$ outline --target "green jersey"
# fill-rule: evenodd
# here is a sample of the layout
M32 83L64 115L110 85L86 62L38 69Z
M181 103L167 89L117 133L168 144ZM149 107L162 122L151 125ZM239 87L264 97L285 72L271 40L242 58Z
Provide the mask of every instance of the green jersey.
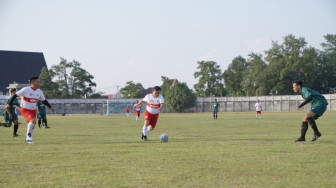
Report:
M304 99L307 99L310 95L312 98L312 100L310 102L312 108L323 105L328 105L328 103L324 96L317 92L309 88L303 87L301 90L301 94Z
M45 110L45 104L41 101L39 100L36 104L36 105L38 108L39 113L41 114L45 114L46 113Z
M216 102L214 103L213 104L213 109L214 111L218 111L219 103L220 102Z
M15 111L16 106L20 106L18 102L17 98L15 98L10 106L9 110L12 115L15 114L16 114ZM6 101L6 105L9 104L10 101L13 96L9 97L10 98ZM6 109L4 112L5 113L7 113Z

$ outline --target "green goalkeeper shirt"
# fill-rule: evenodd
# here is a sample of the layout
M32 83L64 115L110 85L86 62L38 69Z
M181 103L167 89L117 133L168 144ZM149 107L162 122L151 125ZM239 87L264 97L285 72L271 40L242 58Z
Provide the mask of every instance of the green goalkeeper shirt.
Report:
M214 111L218 111L219 103L220 102L216 102L214 103L213 104L213 109Z
M328 103L324 96L317 92L309 88L305 87L304 86L301 90L301 94L304 99L307 99L310 95L312 98L312 100L310 102L312 108L322 105L328 105Z
M20 106L18 102L17 98L15 98L10 106L9 110L11 114L15 114L15 108L16 106ZM9 97L7 101L6 100L6 105L9 104L10 101L13 96ZM3 112L8 112L6 110Z

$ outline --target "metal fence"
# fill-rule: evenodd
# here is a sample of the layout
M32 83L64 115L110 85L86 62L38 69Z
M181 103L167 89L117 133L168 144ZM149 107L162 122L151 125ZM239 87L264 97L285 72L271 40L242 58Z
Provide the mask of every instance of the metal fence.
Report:
M137 99L108 99L110 100L102 99L51 99L48 100L51 105L55 107L56 111L52 112L47 107L47 113L50 114L107 114L107 112L113 114L124 113L127 104L130 108L130 112L133 113L133 106ZM255 111L254 106L257 99L262 103L263 111L292 111L297 106L304 101L300 95L288 95L284 96L270 96L248 97L220 97L216 98L220 105L219 112L240 112ZM211 112L213 108L211 108L214 98L197 98L197 102L195 107L186 110L183 112ZM324 95L329 103L328 110L336 110L336 94L328 94ZM4 105L6 101L5 99L0 99L0 112L2 113ZM310 105L308 103L302 110L310 110ZM145 108L144 104L142 106L142 112Z

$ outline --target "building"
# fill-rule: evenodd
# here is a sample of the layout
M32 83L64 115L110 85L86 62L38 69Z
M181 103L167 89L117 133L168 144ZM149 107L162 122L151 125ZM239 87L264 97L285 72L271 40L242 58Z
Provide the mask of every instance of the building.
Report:
M37 52L28 52L10 51L6 51L0 50L0 95L4 95L8 94L8 88L15 87L13 84L17 83L17 87L21 87L21 84L29 84L29 79L35 76L39 76L42 68L47 66L43 53Z

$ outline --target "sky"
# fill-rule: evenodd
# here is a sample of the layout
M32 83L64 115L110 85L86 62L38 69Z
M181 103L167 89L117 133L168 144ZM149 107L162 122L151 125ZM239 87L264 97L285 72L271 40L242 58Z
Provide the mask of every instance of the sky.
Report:
M251 52L262 53L271 47L272 41L282 42L285 36L293 34L297 37L304 37L308 45L321 49L320 44L325 41L323 36L327 34L336 34L336 1L330 0L229 0L103 0L59 0L55 1L37 0L0 0L0 50L39 52L43 52L48 68L59 63L62 56L69 61L78 60L86 70L94 76L94 80L97 84L96 91L108 94L116 92L116 86L124 87L127 81L133 81L141 84L146 88L162 84L161 76L176 78L181 82L186 82L190 88L199 81L192 76L197 70L197 61L216 61L224 72L234 58L240 55L247 59Z

